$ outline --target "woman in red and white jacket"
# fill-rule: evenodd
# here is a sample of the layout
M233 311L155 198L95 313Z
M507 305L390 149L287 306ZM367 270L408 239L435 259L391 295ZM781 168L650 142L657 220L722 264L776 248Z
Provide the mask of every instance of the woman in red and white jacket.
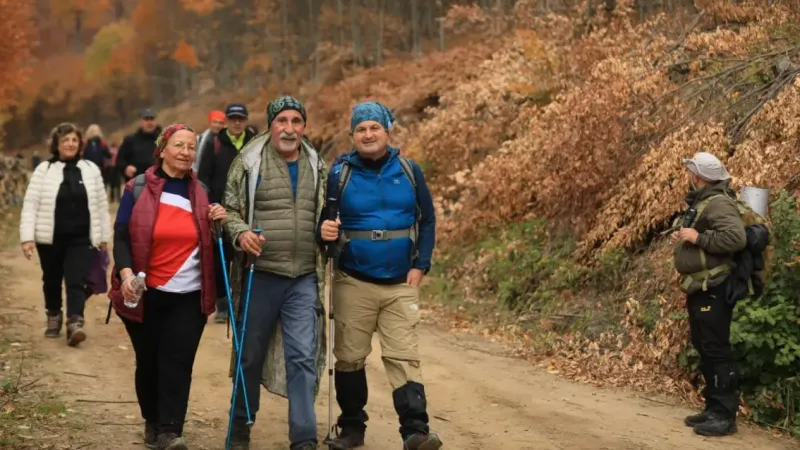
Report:
M144 182L138 198L134 198L136 177L127 183L121 199L115 223L114 256L115 264L109 296L116 311L124 323L136 354L135 382L138 401L145 423L145 444L152 448L177 450L187 448L182 433L189 397L194 359L208 316L214 312L216 298L212 230L212 221L227 219L224 207L209 204L207 194L191 169L196 153L196 134L187 125L175 124L164 129L156 141L155 164L144 172ZM146 291L134 308L124 305L124 298L134 298L132 282L138 272L146 273Z

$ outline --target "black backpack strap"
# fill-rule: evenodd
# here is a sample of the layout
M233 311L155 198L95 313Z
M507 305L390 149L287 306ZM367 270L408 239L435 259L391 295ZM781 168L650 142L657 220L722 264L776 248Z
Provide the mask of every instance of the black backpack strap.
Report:
M412 162L409 158L404 157L400 157L399 162L405 174L411 183L415 193L416 213L416 217L412 229L411 238L413 245L412 261L417 258L418 254L419 221L421 220L422 212L418 202L417 188L417 184L414 173Z
M349 162L344 159L341 163L341 169L338 178L338 198L341 202L343 192L347 185L349 181L351 174L351 170Z

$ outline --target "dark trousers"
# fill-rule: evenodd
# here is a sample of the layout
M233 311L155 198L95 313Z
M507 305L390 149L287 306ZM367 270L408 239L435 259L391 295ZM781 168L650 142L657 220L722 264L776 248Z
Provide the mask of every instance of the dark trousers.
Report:
M228 305L226 289L226 285L224 279L224 275L221 264L221 260L218 241L214 239L214 246L215 250L214 255L214 265L216 281L217 311L228 312ZM232 246L223 237L223 247L225 263L228 276L230 276L231 264L231 258L233 257L234 253Z
M67 316L83 316L87 294L85 289L88 272L92 261L97 251L92 245L88 233L84 235L66 235L56 234L52 244L37 244L37 249L43 274L42 278L46 310L52 315L60 313L62 309L62 280L66 286L67 308Z
M200 291L184 294L167 293L149 287L144 296L144 320L141 324L122 318L132 343L136 357L135 386L142 417L148 422L155 424L158 433L174 432L181 435L188 405L194 360L207 319L200 309L201 296Z
M732 320L733 306L726 301L727 282L719 286L687 296L687 303L692 344L700 355L700 368L706 383L704 394L706 401L706 409L728 418L734 418L738 409L738 381L736 365L730 341L730 329Z

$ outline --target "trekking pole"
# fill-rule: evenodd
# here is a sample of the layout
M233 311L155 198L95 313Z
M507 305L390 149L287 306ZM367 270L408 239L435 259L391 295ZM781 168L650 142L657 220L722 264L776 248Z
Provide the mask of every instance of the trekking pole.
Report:
M216 232L222 268L228 302L228 309L229 317L234 317L234 311L232 297L226 263L224 254L223 243L223 236L221 224L218 220L214 222ZM234 349L235 349L237 356L241 351L241 342L239 341L235 326L234 325L233 330ZM244 400L245 406L247 413L248 422L251 422L251 416L248 397L245 391ZM241 379L242 384L244 384L244 378L243 371L237 370L235 374L234 373L235 381ZM231 410L232 412L235 405L235 398L233 398L231 406Z
M237 355L236 372L238 373L242 371L241 365L242 351L246 330L246 325L249 307L250 298L255 261L256 258L252 257L249 269L247 288L245 294L244 307L240 340ZM228 435L226 441L226 449L230 450L230 443L236 397L238 389L240 378L235 376L234 387L232 395L231 408L229 420ZM241 376L245 399L246 397L246 387L243 375ZM263 231L259 229L254 229L253 232L260 236ZM248 413L248 425L253 424L252 419Z
M337 241L327 243L326 253L328 258L329 273L328 324L328 354L327 358L328 364L329 385L328 406L328 433L323 443L328 446L329 450L334 450L334 439L337 434L333 420L333 400L334 378L333 348L334 342L334 326L333 285L339 250ZM327 210L326 215L329 220L335 221L338 217L338 199L334 197L327 198Z

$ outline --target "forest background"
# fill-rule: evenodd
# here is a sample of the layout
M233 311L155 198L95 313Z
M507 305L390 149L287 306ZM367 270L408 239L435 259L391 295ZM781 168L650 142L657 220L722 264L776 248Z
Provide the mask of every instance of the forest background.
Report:
M138 108L155 107L162 125L181 120L202 130L207 112L236 101L248 103L253 124L263 129L266 102L284 92L302 98L309 112L308 136L327 159L348 150L349 109L358 101L379 99L395 111L398 122L391 139L407 154L420 161L433 192L438 215L436 266L426 287L431 307L450 320L451 326L502 339L516 347L520 355L566 377L598 385L624 386L698 402L697 354L688 344L687 314L671 262L671 245L662 234L681 212L689 181L679 159L709 150L725 162L736 185L769 188L778 258L764 297L738 303L731 337L743 367L741 411L755 421L789 433L800 433L800 241L798 149L800 133L800 0L305 0L0 0L0 123L5 153L40 151L51 127L62 121L100 124L112 143L136 128Z

